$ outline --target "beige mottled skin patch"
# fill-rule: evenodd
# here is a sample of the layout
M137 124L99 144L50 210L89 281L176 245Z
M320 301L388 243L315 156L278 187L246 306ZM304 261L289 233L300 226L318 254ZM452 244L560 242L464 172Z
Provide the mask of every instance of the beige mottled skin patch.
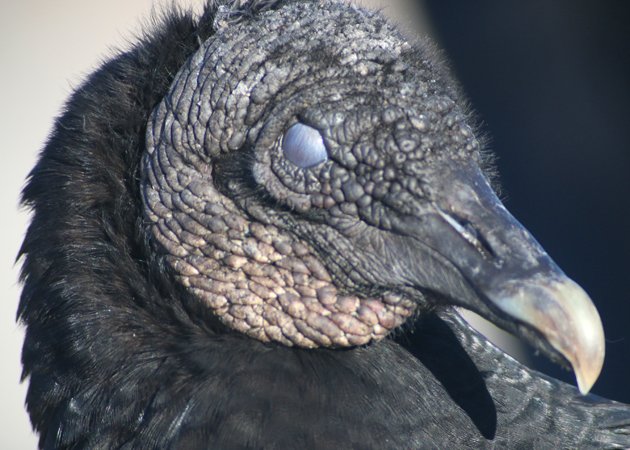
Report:
M396 295L386 295L380 298L365 298L340 294L329 273L310 246L279 231L276 227L248 221L236 205L193 172L187 185L171 183L175 189L169 192L147 189L147 216L152 223L153 235L168 252L166 259L175 271L181 283L209 307L228 326L263 342L275 341L283 344L310 348L355 346L381 339L407 319L413 313L414 303ZM149 161L150 179L155 179L155 170L161 170L155 152ZM210 167L206 166L196 174L209 173Z

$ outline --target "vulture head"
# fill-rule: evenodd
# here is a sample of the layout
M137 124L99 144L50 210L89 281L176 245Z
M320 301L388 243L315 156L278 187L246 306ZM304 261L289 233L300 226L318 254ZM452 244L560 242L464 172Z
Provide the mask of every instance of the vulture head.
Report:
M196 51L176 75L169 90L149 119L140 183L145 217L156 245L182 285L228 327L260 341L307 348L357 346L381 339L413 315L445 305L458 305L474 311L502 327L524 337L551 358L572 363L581 391L587 392L599 374L604 358L604 337L598 313L583 289L566 277L524 227L511 216L494 193L485 174L483 150L464 102L430 49L401 35L381 18L337 4L323 4L314 11L312 3L294 3L246 22L223 28Z
M209 2L201 19L171 14L133 49L117 56L97 70L71 98L26 186L23 200L35 210L23 247L25 284L19 314L27 329L23 360L30 385L27 404L43 448L292 448L432 448L531 445L565 442L570 446L627 445L626 407L577 395L569 387L523 368L460 320L452 307L468 308L526 341L555 362L574 368L580 392L587 393L600 373L605 353L601 320L588 295L559 268L524 227L505 209L492 187L493 166L465 100L430 44L401 32L380 15L333 0ZM542 406L541 414L513 414L512 406ZM421 353L409 343L416 327L421 328ZM458 369L470 374L454 383ZM537 429L552 433L542 441Z

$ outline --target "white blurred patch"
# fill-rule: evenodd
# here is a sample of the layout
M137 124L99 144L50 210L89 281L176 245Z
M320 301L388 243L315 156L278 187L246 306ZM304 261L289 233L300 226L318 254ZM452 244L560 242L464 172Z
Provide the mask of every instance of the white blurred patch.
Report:
M476 329L497 346L510 355L522 363L527 365L531 364L527 351L519 339L499 328L490 322L473 312L462 308L458 308L458 312Z

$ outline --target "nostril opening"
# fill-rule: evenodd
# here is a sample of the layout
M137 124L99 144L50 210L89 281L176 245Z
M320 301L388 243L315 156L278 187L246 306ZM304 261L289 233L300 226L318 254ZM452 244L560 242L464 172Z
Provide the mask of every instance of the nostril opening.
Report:
M480 253L481 253L484 258L494 260L499 259L493 248L483 234L473 224L473 223L466 219L453 214L449 214L448 217L458 225L453 227ZM454 224L449 220L452 226Z
M459 221L460 223L466 231L476 239L480 238L479 237L479 234L475 228L473 227L471 223L464 220L463 221Z

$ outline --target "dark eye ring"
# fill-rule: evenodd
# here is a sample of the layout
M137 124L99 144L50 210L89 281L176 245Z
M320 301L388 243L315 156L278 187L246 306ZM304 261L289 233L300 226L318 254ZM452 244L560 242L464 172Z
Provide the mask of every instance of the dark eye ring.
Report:
M285 158L300 168L308 168L319 164L327 160L328 156L321 134L316 129L301 123L296 123L290 127L284 135L282 142L282 148Z

